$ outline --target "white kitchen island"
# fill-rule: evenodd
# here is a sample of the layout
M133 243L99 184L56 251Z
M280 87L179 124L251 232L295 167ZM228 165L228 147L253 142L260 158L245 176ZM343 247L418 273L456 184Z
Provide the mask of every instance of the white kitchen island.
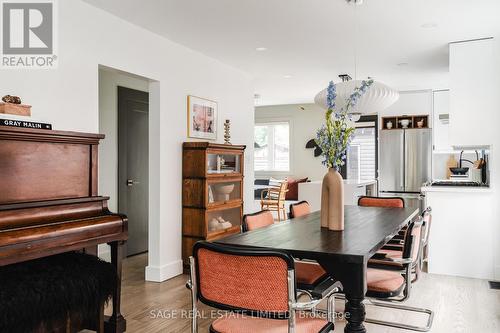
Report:
M375 196L377 183L376 180L356 180L348 179L344 181L344 205L357 205L358 198L361 196L367 195L367 193L373 193ZM299 201L307 200L311 207L311 211L317 211L321 209L321 191L322 181L311 181L313 182L299 183L298 197Z
M492 189L477 187L459 187L455 186L443 187L422 187L426 200L426 205L432 207L432 222L429 243L429 254L428 269L429 273L486 279L495 279L495 241L499 241L495 231L495 225L493 209L495 203Z

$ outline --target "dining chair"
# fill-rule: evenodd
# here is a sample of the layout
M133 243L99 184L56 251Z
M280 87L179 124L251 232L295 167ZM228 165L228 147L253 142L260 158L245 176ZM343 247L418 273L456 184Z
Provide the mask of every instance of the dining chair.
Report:
M387 244L372 257L368 262L368 267L381 267L387 269L395 268L401 270L402 266L397 262L387 261L383 260L386 258L397 259L402 259L404 250L404 241L401 241L400 244L393 243L391 244ZM427 254L426 250L428 245L430 230L432 219L432 207L428 207L421 213L420 218L422 222L422 229L420 233L421 237L421 252L419 255L420 260L416 266L414 267L412 272L415 274L414 282L418 279L423 267L424 261L427 261Z
M294 218L303 216L311 213L311 209L310 204L306 201L301 201L297 203L295 203L290 205L290 209L289 218Z
M323 281L328 278L328 274L316 261L296 260L296 270L297 284L299 289L306 292L314 289ZM307 215L311 212L311 207L307 201L303 201L290 205L290 219L296 218Z
M426 314L428 318L425 326L419 326L373 319L365 319L366 322L387 326L417 331L429 331L432 325L434 313L429 309L407 306L393 303L396 302L404 302L410 297L412 284L416 281L412 279L412 273L419 265L422 253L423 237L422 238L424 220L421 216L417 221L411 222L408 227L405 237L403 253L401 258L393 257L388 257L377 259L386 264L376 268L372 268L368 267L366 275L367 283L367 290L366 297L370 299L371 304L376 306ZM401 270L394 270L395 266L400 266Z
M384 197L364 196L360 196L358 200L358 206L365 207L375 207L398 208L405 208L405 202L403 198L399 197ZM406 225L397 235L393 237L393 242L398 243L403 240L405 231L406 229Z
M421 264L423 268L423 262L428 263L428 249L429 239L432 221L432 209L431 207L427 207L422 214L422 215L424 222L423 228L424 228L422 249Z
M290 332L295 333L326 333L334 330L334 294L340 290L339 284L322 298L314 299L308 302L298 302L295 284L295 264L293 258L284 252L272 250L260 250L226 246L200 241L193 246L193 255L190 259L190 278L186 286L191 290L192 302L192 310L194 314L198 313L198 301L217 309L228 311L232 313L225 316L218 316L211 324L210 333ZM311 315L306 315L303 311L312 311L323 299L327 299L328 318ZM192 315L192 333L196 333L198 326L198 316Z
M243 232L250 231L270 225L274 224L274 218L272 214L269 210L264 210L251 214L246 214L243 216L242 229Z
M295 264L296 280L298 289L309 295L311 291L318 287L324 280L328 278L328 274L318 263L310 261L301 261L297 260ZM256 213L243 215L243 219L242 228L243 232L251 231L274 224L274 220L271 212L267 210L263 210Z
M261 209L264 210L277 211L278 221L285 220L287 219L285 205L288 182L283 180L278 187L272 187L265 189L261 192Z

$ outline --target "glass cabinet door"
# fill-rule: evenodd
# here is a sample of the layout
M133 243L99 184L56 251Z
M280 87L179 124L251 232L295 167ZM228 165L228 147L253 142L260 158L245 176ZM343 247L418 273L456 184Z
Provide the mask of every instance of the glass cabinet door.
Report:
M241 228L241 213L242 207L238 206L236 207L220 210L214 210L207 212L207 222L208 220L207 229L207 234L208 238L212 238L224 233L239 231Z
M208 181L208 193L207 198L208 202L207 205L210 206L222 205L227 203L236 202L240 202L242 199L242 181L238 179L239 180L215 181Z
M241 174L241 155L237 154L212 152L207 154L207 174L211 175L216 174Z

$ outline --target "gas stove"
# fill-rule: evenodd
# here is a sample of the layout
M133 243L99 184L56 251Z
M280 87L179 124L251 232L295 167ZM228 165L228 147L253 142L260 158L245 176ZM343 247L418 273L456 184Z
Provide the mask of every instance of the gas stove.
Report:
M478 187L483 186L480 182L471 181L467 178L464 179L460 179L440 180L436 180L431 183L431 186L463 186Z

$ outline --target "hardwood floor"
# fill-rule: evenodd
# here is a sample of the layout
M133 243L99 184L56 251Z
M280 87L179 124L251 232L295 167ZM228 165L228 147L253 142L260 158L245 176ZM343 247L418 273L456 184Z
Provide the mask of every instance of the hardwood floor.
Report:
M447 276L423 274L420 280L414 284L411 297L405 304L430 308L435 312L434 323L431 332L446 333L458 333L462 332L473 333L489 333L500 332L500 290L489 290L488 281ZM127 332L135 333L176 332L190 332L190 320L187 316L191 305L189 292L185 286L187 275L179 276L162 283L144 282L144 268L147 263L147 255L140 255L125 260L124 264L122 296L122 312L127 320ZM367 317L423 325L425 318L421 316L401 311L377 308L367 304ZM368 332L379 333L410 332L366 323ZM201 319L199 332L207 332L211 319ZM208 317L213 309L200 304L200 311ZM336 322L335 332L343 332L344 322ZM337 309L342 309L342 302L337 302Z

